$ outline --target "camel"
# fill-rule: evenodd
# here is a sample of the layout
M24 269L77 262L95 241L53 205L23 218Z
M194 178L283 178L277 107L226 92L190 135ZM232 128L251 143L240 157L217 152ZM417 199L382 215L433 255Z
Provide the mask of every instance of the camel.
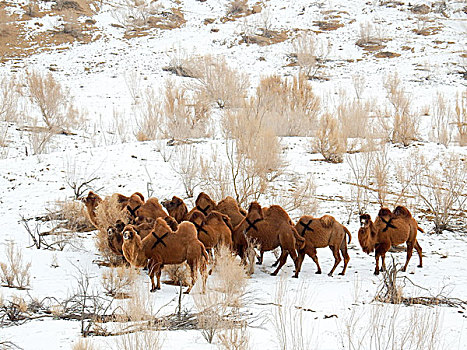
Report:
M153 197L149 198L146 202L139 196L134 194L130 198L126 207L131 217L134 222L139 218L146 219L146 220L151 219L163 218L168 216L167 212L163 209L159 202L157 198Z
M178 226L178 230L173 232L165 220L161 218L157 218L153 229L150 234L143 239L138 235L132 225L127 225L124 230L123 234L124 242L122 248L124 256L131 265L137 267L145 267L149 263L149 276L151 280L151 293L160 288L160 278L162 269L165 264L179 264L186 261L190 267L192 280L192 283L184 293L188 294L191 290L196 280L196 273L199 269L203 277L203 287L205 284L205 276L206 262L208 258L204 245L197 238L197 232L195 226L189 222L183 222ZM157 286L154 282L154 274L157 279Z
M369 214L364 214L360 216L360 222L361 226L358 233L359 241L363 251L368 254L375 251L376 264L374 274L378 275L380 271L379 266L379 258L381 257L382 266L381 271L386 270L385 261L385 256L387 252L392 246L401 244L405 242L407 245L407 255L405 264L401 271L405 272L412 255L414 247L419 255L419 263L418 267L422 268L422 249L416 238L417 234L417 230L423 232L406 207L399 206L392 212L387 208L381 208L374 223Z
M339 249L344 259L344 266L342 272L338 275L344 275L350 258L347 251L347 246L346 235L348 235L348 244L351 240L351 235L347 228L341 224L333 217L329 215L325 215L320 218L314 218L311 216L306 215L301 217L295 227L301 236L305 238L305 247L298 250L298 268L296 271L296 277L298 277L305 254L311 257L317 266L316 274L321 274L321 269L316 252L316 248L320 248L329 247L334 255L335 263L328 275L332 276L336 268L342 259L339 252Z
M122 249L123 241L123 232L126 225L122 220L117 220L116 224L109 227L107 231L108 235L108 243L109 247L115 254L119 255L123 255ZM144 222L137 225L133 225L135 232L143 239L151 232L154 226L154 223L148 222Z
M236 234L244 233L249 238L259 245L260 253L258 264L262 263L264 252L272 250L280 246L281 248L281 254L279 258L279 263L275 271L271 275L275 276L285 263L289 253L294 262L297 271L297 261L296 242L299 241L298 247L303 250L305 243L305 239L299 236L290 218L283 208L277 205L273 205L264 212L261 207L257 202L251 202L247 215L242 221L234 230Z
M195 225L198 233L198 238L204 245L208 251L222 244L232 248L232 228L229 217L217 211L211 211L207 216L198 210L194 210L188 220Z
M86 210L87 208L88 217L93 226L98 227L96 211L97 206L103 201L101 197L92 191L89 191L88 195L80 200L85 204Z
M229 196L221 200L217 205L214 210L216 210L228 216L230 219L233 227L237 226L244 218L248 214L244 209L240 207L235 199Z
M92 191L89 191L88 195L80 200L85 204L87 210L88 216L92 224L99 230L99 224L97 219L96 210L99 204L100 204L104 201L108 201L109 199L108 197L103 200L101 197ZM110 198L116 198L116 204L117 202L120 206L119 210L123 210L127 204L130 197L127 197L118 193L114 193Z
M188 219L188 210L186 205L182 199L176 196L173 196L171 200L167 200L163 202L162 203L162 204L166 209L171 217L173 217L179 224L183 221L187 221Z

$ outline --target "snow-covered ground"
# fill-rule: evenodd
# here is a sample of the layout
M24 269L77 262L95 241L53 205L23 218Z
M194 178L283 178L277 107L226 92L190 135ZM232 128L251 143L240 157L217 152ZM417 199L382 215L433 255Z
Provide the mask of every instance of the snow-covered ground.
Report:
M230 65L248 74L252 93L262 76L273 74L288 76L296 74L298 67L288 65L293 48L291 40L299 30L319 30L315 23L333 13L343 25L340 29L318 33L318 39L333 44L320 74L324 79L311 81L313 87L331 111L342 91L353 97L354 91L352 77L357 75L365 77L363 98L376 104L387 103L383 80L388 74L398 72L416 110L432 104L438 92L443 92L453 109L457 94L466 91L466 81L460 72L466 71L467 18L465 1L449 1L444 12L435 12L442 2L426 1L434 9L427 16L411 13L409 2L357 1L264 1L261 13L222 23L228 1L164 1L164 8L179 7L187 22L179 28L171 30L151 29L146 36L124 39L124 30L110 25L116 22L111 1L103 2L102 9L93 16L101 38L87 44L73 43L67 50L53 50L0 64L0 74L20 76L27 70L47 71L53 65L53 77L69 89L77 107L86 111L86 126L76 131L76 135L55 135L46 154L30 155L28 133L15 123L8 123L6 158L0 160L0 222L1 232L0 263L6 260L4 248L10 239L21 249L24 261L31 262L31 281L29 290L18 290L0 286L0 298L5 302L15 296L40 299L53 296L61 301L75 290L78 270L87 270L93 287L102 293L101 274L109 268L96 265L99 255L94 243L94 232L76 234L72 246L57 252L35 249L20 221L20 215L29 218L43 216L56 200L72 199L73 193L66 181L73 177L80 178L99 177L93 184L100 194L146 192L149 181L156 197L162 200L177 195L184 198L184 186L164 155L179 146L164 146L167 140L137 142L133 135L135 120L133 102L128 87L131 72L140 77L141 92L147 87L162 88L168 76L182 84L188 80L162 70L176 55L210 54L223 56ZM249 301L244 310L255 318L248 329L251 349L279 347L271 318L276 307L276 291L279 281L285 283L290 305L309 310L291 314L303 316L303 327L313 349L380 349L391 343L391 328L400 335L413 323L433 325L438 319L440 327L418 332L440 340L437 348L462 349L467 348L467 316L462 307L432 306L396 306L372 301L382 279L373 275L374 258L363 253L358 244L358 213L353 211L348 224L351 195L351 169L347 163L333 164L324 162L319 154L310 154L307 138L287 137L281 140L282 152L287 164L284 173L271 185L276 191L267 193L259 201L264 205L274 204L277 195L285 197L311 175L314 179L319 206L315 216L330 214L348 227L353 236L349 253L351 258L346 276L315 275L315 264L306 257L299 279L292 279L293 264L290 258L277 277L269 276L275 257L271 252L265 254L265 261L248 280ZM423 250L424 268L416 268L418 258L414 254L406 274L410 278L403 290L404 296L444 296L467 301L466 231L445 232L441 235L429 234L434 225L422 214L423 206L415 198L410 204L414 215L427 233L418 235ZM80 322L41 318L21 324L0 328L0 343L9 341L24 349L69 349L80 337ZM409 157L415 148L426 157L456 153L466 162L467 148L458 146L454 136L449 148L429 141L430 116L422 116L420 140L408 147L390 145L388 154L393 168L389 187L399 188L394 174L400 161ZM208 344L198 330L163 331L164 348L189 349L217 348L216 344ZM362 26L370 22L386 46L384 50L399 53L400 57L382 60L356 46ZM240 44L241 33L263 27L267 22L273 30L289 30L289 40L268 46ZM163 284L162 290L148 297L160 316L175 312L179 288ZM123 115L128 133L125 143L109 131L115 109ZM211 139L202 139L194 145L199 154L209 155L216 146L220 149L225 141L216 133ZM317 251L323 271L327 272L333 264L332 252L324 248ZM110 337L92 337L90 342L100 349L115 348L114 339ZM424 36L412 32L424 26L439 26L438 34ZM194 308L192 295L183 296L182 306L188 310ZM149 289L149 280L142 270L136 281ZM357 345L358 340L372 336L383 341ZM405 252L390 253L400 265L405 261ZM46 27L56 25L54 20L48 16L38 19ZM366 210L373 216L377 213L378 205L374 199ZM294 221L307 209L301 208L289 213ZM395 320L394 328L377 318ZM216 19L210 24L203 23L206 18ZM24 113L35 114L34 110L27 109ZM349 345L349 332L354 343ZM370 329L373 323L379 330ZM300 348L291 344L288 348Z

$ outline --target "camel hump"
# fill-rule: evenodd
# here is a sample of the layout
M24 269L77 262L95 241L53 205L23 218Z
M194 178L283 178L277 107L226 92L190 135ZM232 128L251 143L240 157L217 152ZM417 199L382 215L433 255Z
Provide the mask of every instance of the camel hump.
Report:
M183 222L179 224L178 229L175 233L181 235L182 235L186 238L191 239L197 239L198 234L195 225L192 223L187 221L183 221Z
M115 197L118 203L124 203L128 201L131 198L118 193L114 193L112 196L114 199Z
M381 217L392 217L393 213L387 208L381 208L378 213L378 216Z
M404 217L408 217L408 218L412 217L412 216L410 212L406 207L402 206L398 206L394 209L393 213L395 216Z
M268 209L265 214L268 217L272 217L276 219L279 218L281 218L287 221L288 222L290 222L290 218L286 211L281 207L278 205L271 205Z
M324 215L319 219L323 227L328 228L332 226L336 221L335 218L329 215Z
M145 200L145 198L143 194L139 192L136 192L132 194L132 197L135 196L139 197L141 200L142 201L144 202Z

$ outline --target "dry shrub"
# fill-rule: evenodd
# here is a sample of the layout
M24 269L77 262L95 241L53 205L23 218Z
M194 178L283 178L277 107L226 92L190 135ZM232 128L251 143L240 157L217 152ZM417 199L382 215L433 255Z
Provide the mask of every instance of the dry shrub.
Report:
M433 111L431 123L431 130L430 134L432 141L436 142L443 145L444 145L446 148L451 140L452 129L450 124L452 114L448 102L445 97L442 93L438 92L433 102Z
M163 347L163 340L160 334L160 331L156 331L148 329L132 333L125 334L117 337L115 341L116 346L115 349L118 350L161 350Z
M456 119L455 123L459 136L459 143L462 147L467 145L467 90L457 96L456 103L455 111Z
M114 297L119 297L124 296L129 287L133 285L137 276L136 270L132 268L128 268L124 266L117 267L111 267L102 274L101 284L105 291L107 295Z
M317 213L318 203L316 196L316 190L317 186L312 175L309 175L302 184L295 185L294 183L291 190L285 193L282 189L277 190L277 194L275 191L271 194L274 199L274 203L279 205L288 212L298 210L301 215L312 215Z
M0 281L8 287L21 289L25 289L29 287L30 283L30 271L31 263L26 263L23 261L23 257L21 249L16 248L14 241L8 241L6 247L5 252L6 262L0 262Z
M51 73L44 74L33 71L27 73L26 78L27 86L29 90L31 102L39 108L43 121L50 130L56 132L67 132L71 127L76 127L79 120L79 114L74 107L70 98L70 93L68 89L61 86L53 77Z
M135 30L140 29L149 25L151 17L159 13L162 7L162 4L149 0L121 0L111 13L115 20L127 29L130 30Z
M80 339L72 345L72 350L96 350L96 348L94 347L89 339Z
M401 143L405 146L409 145L412 141L416 139L418 133L419 121L415 115L410 111L411 103L411 96L403 89L401 81L397 73L389 74L384 81L383 85L386 91L389 100L392 106L392 111L389 112L389 118L385 118L387 115L380 115L379 120L381 124L382 130L386 137L393 143Z
M222 246L216 252L216 262L212 276L209 279L204 293L197 292L193 294L193 300L198 311L198 326L204 338L210 343L212 343L216 334L222 329L231 328L235 327L242 322L238 316L239 308L244 307L247 301L245 297L246 295L247 276L242 263L233 256L229 248Z
M352 75L352 82L357 99L360 99L362 96L365 89L366 80L364 76L359 74L354 74L356 75Z
M82 30L81 25L78 19L79 15L73 10L68 9L64 11L63 16L63 27L62 29L63 33L68 34L77 39L80 39L82 36Z
M160 136L160 132L162 119L162 113L158 97L155 91L152 87L148 87L139 103L135 106L135 111L137 122L137 132L136 137L138 141L156 140Z
M243 13L246 13L248 10L248 0L231 0L227 5L227 11L226 15L228 16L231 15L235 15Z
M371 153L371 164L370 173L372 173L374 177L374 183L376 187L377 195L377 200L380 206L386 206L386 196L388 192L388 186L390 171L390 160L388 152L388 145L382 144L380 149Z
M176 265L165 265L163 270L168 278L170 284L177 285L188 286L191 281L191 273L189 267L185 261L184 263Z
M199 178L200 166L200 162L198 154L194 145L181 145L177 147L175 154L170 163L172 170L178 174L183 184L187 197L191 198L193 196L195 188L202 182Z
M337 119L333 117L328 113L325 113L320 119L317 131L316 132L316 136L312 141L312 148L323 155L325 161L333 163L341 163L343 160L343 156L346 150L346 145L347 141L344 135Z
M279 140L272 130L262 124L261 117L255 113L254 106L250 105L238 110L229 110L225 115L223 122L226 137L231 139L225 142L225 152L228 162L215 162L215 158L207 160L203 158L201 164L203 184L214 193L220 193L219 188L223 189L228 188L227 194L233 194L241 205L257 199L266 190L268 183L281 174L284 164L282 158Z
M300 74L290 79L283 79L276 75L266 77L261 79L260 83L256 91L256 97L249 103L262 117L262 125L271 125L277 136L309 136L309 130L313 128L316 123L320 105L320 98L314 94L311 85L304 74Z
M359 37L355 45L365 48L369 50L374 50L382 48L382 44L383 40L381 34L373 24L367 22L360 24L360 28Z
M153 302L150 291L145 284L141 283L133 283L130 293L130 298L123 301L123 303L121 307L123 311L122 321L130 321L135 322L154 319L155 313Z
M306 287L304 285L300 286L294 294L287 291L287 282L283 274L276 286L274 303L273 309L270 316L270 320L273 325L279 348L283 350L291 349L296 350L301 350L310 349L314 335L314 331L315 327L305 323L304 318L304 304L308 299Z
M4 75L0 77L0 120L9 121L16 121L18 116L19 92L20 87L18 81L15 77L11 76Z
M247 90L249 86L249 82L248 75L229 67L224 57L220 56L215 56L207 55L200 58L198 71L196 79L196 83L191 84L190 88L194 90L198 100L207 101L204 103L215 103L221 108L227 108L241 106L247 94Z
M210 114L211 110L210 105L207 100L200 96L200 91L193 92L184 87L178 86L171 80L167 80L165 87L164 112L165 118L163 134L166 138L183 139L194 137L206 137L210 135Z
M124 222L128 222L128 215L127 211L121 210L121 206L118 202L117 196L112 196L107 198L98 205L96 209L96 219L98 227L98 231L96 237L96 246L105 258L112 260L114 257L114 253L110 249L108 245L108 235L107 231L108 227L114 225L118 219Z
M250 337L246 323L241 323L243 324L233 327L228 327L220 331L218 335L219 342L218 344L218 348L224 350L250 350Z
M342 127L342 131L344 139L347 139L347 150L350 152L355 150L358 144L358 140L349 141L349 138L356 139L365 139L371 136L371 132L369 122L370 105L359 100L355 100L350 102L346 101L341 103L337 108L337 115L339 122Z
M0 159L6 158L6 156L8 153L8 147L7 149L8 142L7 138L9 126L10 125L6 124L1 123L0 126Z
M294 39L292 44L297 61L301 71L307 78L315 78L324 61L330 52L331 46L330 42L325 41L318 39L317 35L311 32L303 32Z
M47 218L50 220L55 220L62 222L61 228L62 227L71 231L85 231L89 230L93 228L87 216L85 207L81 202L70 200L66 200L62 201L57 201L49 208L47 208L48 213Z
M465 217L464 212L467 202L467 197L465 194L467 187L467 163L458 155L452 153L436 159L435 161L427 162L418 152L406 161L418 165L418 169L414 169L414 175L415 179L412 185L413 192L429 210L428 212L433 223L435 233L441 233L445 230L455 230L457 224L465 225Z

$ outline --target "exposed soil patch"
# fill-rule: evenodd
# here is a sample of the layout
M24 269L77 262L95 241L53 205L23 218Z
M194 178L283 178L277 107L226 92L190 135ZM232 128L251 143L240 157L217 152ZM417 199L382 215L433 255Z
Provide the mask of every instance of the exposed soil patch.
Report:
M261 33L260 34L252 35L247 35L243 34L240 43L252 44L256 44L260 46L265 46L274 44L282 42L287 40L288 36L287 31L280 31L266 30L262 28L260 29Z

